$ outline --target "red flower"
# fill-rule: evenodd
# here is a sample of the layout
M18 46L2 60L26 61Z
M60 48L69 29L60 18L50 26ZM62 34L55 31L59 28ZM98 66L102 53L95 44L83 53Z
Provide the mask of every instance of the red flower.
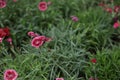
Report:
M38 4L38 7L41 12L42 11L46 11L48 7L47 6L47 2L43 2L45 1L41 2Z
M6 34L3 29L0 29L0 38L2 38L6 36Z
M92 59L91 60L92 63L96 63L98 61L94 58Z
M6 1L2 0L0 0L0 8L2 8L6 7Z
M10 34L9 28L7 27L2 29L4 30L3 31L7 34L4 36L9 36Z
M0 38L2 38L10 35L10 33L9 28L5 27L7 28L0 28Z
M18 73L14 70L13 69L9 69L5 71L4 76L4 80L16 80L17 76L18 78Z

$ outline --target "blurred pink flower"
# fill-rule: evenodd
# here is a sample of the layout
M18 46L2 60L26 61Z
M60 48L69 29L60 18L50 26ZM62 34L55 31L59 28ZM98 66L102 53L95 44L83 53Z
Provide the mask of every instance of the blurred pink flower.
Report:
M56 78L56 80L64 80L64 78Z
M41 2L38 4L38 7L41 12L42 11L46 11L48 7L47 6L47 2L43 2L45 1Z
M33 31L29 31L28 34L28 36L34 37L34 32Z
M45 37L43 36L39 36L34 38L33 38L31 42L31 45L36 48L38 48L43 45Z
M118 13L120 10L120 6L114 6L114 12Z
M115 22L113 26L115 29L119 27L120 25L120 23L116 22Z
M78 17L74 16L71 16L71 19L75 22L79 21L78 20Z
M52 4L53 3L49 1L48 3L47 1L47 4L48 6Z
M32 32L34 31L29 31L28 34L28 36L32 37L36 37L40 35L39 34Z
M3 38L0 38L0 43L2 43Z
M2 8L6 7L6 1L4 0L0 0L0 8Z
M11 45L12 43L12 38L7 38L6 41L10 43Z
M15 70L11 69L9 69L5 71L4 74L4 80L16 80L18 76L18 74Z
M105 12L106 10L107 12L112 13L113 9L112 11L112 8L105 8Z

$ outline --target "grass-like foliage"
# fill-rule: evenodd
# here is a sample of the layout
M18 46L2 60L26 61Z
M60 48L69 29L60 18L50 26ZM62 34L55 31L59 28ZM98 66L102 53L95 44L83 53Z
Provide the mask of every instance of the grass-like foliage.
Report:
M0 80L8 80L6 74L10 77L12 73L7 74L6 70L12 69L16 71L16 78L9 80L58 80L57 78L61 78L60 80L116 80L120 79L120 0L0 0Z

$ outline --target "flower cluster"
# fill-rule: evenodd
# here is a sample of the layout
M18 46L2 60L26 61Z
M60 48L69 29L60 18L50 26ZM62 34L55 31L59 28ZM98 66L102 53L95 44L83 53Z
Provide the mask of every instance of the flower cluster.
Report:
M42 36L38 34L31 31L29 33L28 31L28 36L32 37L31 44L33 47L38 48L44 44L46 42L48 42L52 40L52 39L45 36Z
M120 25L118 18L118 13L120 13L120 6L116 5L112 7L109 7L106 3L105 5L102 1L99 5L100 6L107 12L109 13L113 13L115 16L113 19L114 24L113 25L114 30L115 29L119 27ZM113 0L110 1L113 2Z
M106 11L110 13L112 13L112 12L117 14L118 13L120 12L120 6L116 5L114 7L110 7L106 4L105 4L102 2L98 4L100 6Z

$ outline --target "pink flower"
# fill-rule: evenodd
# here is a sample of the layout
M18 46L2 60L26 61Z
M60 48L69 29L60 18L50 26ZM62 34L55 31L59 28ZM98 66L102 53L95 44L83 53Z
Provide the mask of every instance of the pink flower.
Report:
M96 63L98 61L94 58L92 59L91 60L92 63Z
M114 12L118 13L120 10L120 6L114 6Z
M4 74L4 80L16 80L18 76L18 74L15 70L11 69L9 69L5 71Z
M31 45L34 47L38 48L43 45L45 38L45 36L39 36L34 38L33 38L31 42Z
M32 32L34 31L29 31L31 32L28 32L28 36L32 37L36 37L40 35L36 33Z
M2 0L0 0L0 8L2 8L6 7L6 1Z
M78 17L74 16L71 16L71 19L75 22L79 21L78 20Z
M48 3L47 1L47 4L48 6L52 4L53 3L49 1Z
M119 27L120 25L118 22L115 22L113 26L115 29Z
M0 38L0 43L2 43L3 38Z
M47 6L47 2L43 2L45 1L41 2L38 4L38 7L41 12L42 11L46 11L48 7Z
M106 10L107 12L112 13L113 9L112 11L112 8L105 8L105 12Z
M7 38L6 41L10 43L11 45L12 43L12 38Z
M29 33L28 31L28 36L34 37L34 35L35 33L31 31Z
M56 78L56 80L64 80L64 78Z

